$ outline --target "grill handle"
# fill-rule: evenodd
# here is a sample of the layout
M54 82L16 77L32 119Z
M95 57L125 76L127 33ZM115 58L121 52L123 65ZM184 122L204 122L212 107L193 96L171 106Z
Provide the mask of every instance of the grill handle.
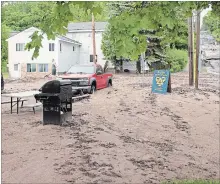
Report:
M50 98L48 97L41 97L40 100L48 100Z

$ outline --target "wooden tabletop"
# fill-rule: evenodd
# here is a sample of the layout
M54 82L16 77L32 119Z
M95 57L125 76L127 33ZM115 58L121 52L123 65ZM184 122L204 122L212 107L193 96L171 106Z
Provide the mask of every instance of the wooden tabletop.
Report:
M2 94L2 96L6 97L10 97L21 98L35 96L33 95L41 93L38 91L25 91L25 92L11 93L6 94Z

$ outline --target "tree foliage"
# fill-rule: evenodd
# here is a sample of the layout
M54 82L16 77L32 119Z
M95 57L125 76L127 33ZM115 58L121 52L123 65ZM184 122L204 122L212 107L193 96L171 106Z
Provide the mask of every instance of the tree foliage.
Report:
M107 53L106 57L112 57L113 54L118 57L129 58L136 61L141 53L146 51L148 35L140 34L140 31L145 30L155 30L155 36L161 38L160 45L164 48L168 47L173 48L183 47L187 44L186 37L186 26L185 22L187 17L191 16L192 10L206 8L211 4L215 14L219 14L219 2L194 2L190 1L186 2L181 1L161 2L163 1L155 2L148 1L138 2L109 2L75 1L60 1L58 2L14 2L4 6L3 11L5 11L8 16L2 16L3 20L7 20L5 24L13 30L22 30L28 27L35 26L42 30L42 33L34 33L32 36L32 41L28 43L26 49L34 49L33 58L37 57L39 53L39 48L41 47L42 35L46 34L49 39L54 39L57 34L65 35L67 31L67 27L68 23L78 21L90 20L92 12L97 19L98 20L106 20L109 14L110 17L108 29L103 38L106 39L102 42L107 45L102 46L104 53ZM112 50L107 51L103 48L111 48ZM108 6L105 4L111 4Z
M89 2L75 1L66 2L62 1L58 1L60 2L56 2L50 14L43 16L43 20L41 22L38 27L43 31L40 34L34 33L34 38L32 35L32 41L26 45L26 49L30 50L34 48L33 57L31 58L37 58L39 54L39 48L43 46L41 45L42 39L42 35L46 34L48 39L55 39L55 38L58 34L63 35L67 34L67 29L68 23L73 22L76 20L75 16L72 10L71 9L72 6L75 6L82 11L82 14L87 14L92 12L95 15L93 16L100 15L103 9L102 4L90 1Z
M6 39L8 38L10 31L9 27L5 25L4 21L1 26L2 35L1 36L1 64L2 72L6 72L7 61L8 59L8 50L7 43Z
M204 25L206 29L207 27L207 29L212 35L216 40L216 41L220 42L220 17L211 11L204 17ZM220 9L219 10L220 12Z
M208 7L210 4L214 5L217 13L217 4L210 2L171 2L148 2L114 2L110 3L110 18L108 27L103 38L102 47L104 54L107 58L114 58L114 54L118 58L122 57L130 60L137 61L141 53L144 52L147 54L147 60L149 64L160 61L166 63L163 61L168 59L166 54L171 54L166 50L174 50L176 53L180 53L179 49L186 50L188 45L187 18L192 16L192 10L201 10ZM175 71L179 71L176 67ZM179 65L183 67L185 65Z
M6 24L9 27L14 31L23 31L23 30L33 26L35 27L39 27L39 26L42 21L44 16L49 15L53 8L55 4L54 2L14 2L4 6L2 9L3 12L2 19Z
M178 72L185 68L187 63L188 59L187 51L185 50L171 49L167 49L166 52L166 63L170 65L171 65L170 71L173 72Z
M93 11L96 17L96 21L103 21L107 19L105 5L103 2L55 2L51 1L39 2L27 2L23 2L1 2L2 12L2 27L1 31L2 37L1 41L2 47L2 57L1 59L3 67L6 66L7 60L7 42L5 41L9 35L9 30L14 31L22 31L30 27L36 27L42 29L42 33L36 32L31 36L32 42L27 45L26 49L34 49L34 57L37 57L41 46L42 36L43 33L46 33L48 37L53 39L58 34L66 34L66 28L69 22L91 21L91 11Z
M118 8L116 12L113 12L109 22L108 32L109 32L108 38L113 42L116 54L117 57L121 57L128 58L133 60L137 60L140 54L146 50L147 44L146 40L148 37L148 35L140 34L140 31L145 30L154 30L156 31L154 36L161 38L161 45L170 47L183 45L187 43L187 26L186 21L188 16L192 15L192 10L200 6L200 4L189 2L128 2L126 8L122 9L121 3L118 4ZM115 7L115 1L112 6ZM207 6L206 2L203 6Z

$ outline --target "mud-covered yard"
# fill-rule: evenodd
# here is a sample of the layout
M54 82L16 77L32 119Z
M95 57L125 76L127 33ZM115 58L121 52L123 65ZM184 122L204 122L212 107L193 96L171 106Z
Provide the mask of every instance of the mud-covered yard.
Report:
M41 121L41 112L40 108L35 114L30 110L23 110L18 114L9 114L10 104L2 105L2 181L6 183L103 183L158 183L162 181L176 179L219 179L219 76L208 74L200 74L200 88L197 92L192 87L188 87L188 78L187 73L172 74L172 93L167 95L151 94L151 88L152 76L118 75L114 76L113 87L99 91L89 99L73 104L73 119L71 123L62 126L48 125L42 126ZM45 81L8 82L5 87L7 92L20 91L27 89L38 89Z

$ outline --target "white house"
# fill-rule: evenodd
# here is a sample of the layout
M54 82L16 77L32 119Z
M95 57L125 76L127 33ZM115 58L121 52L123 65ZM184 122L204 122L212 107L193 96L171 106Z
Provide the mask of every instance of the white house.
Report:
M52 68L58 65L58 71L63 72L73 65L79 62L79 52L81 43L66 37L62 36L58 36L53 40L48 40L46 35L43 36L42 45L43 47L40 49L38 58L33 60L32 61L33 50L29 51L25 50L25 44L31 41L30 36L36 31L40 31L39 29L32 27L14 35L7 39L8 43L8 65L9 69L10 77L14 78L27 77L41 77L49 73L52 73Z
M80 62L83 63L93 62L92 57L93 59L93 51L92 32L92 23L90 22L81 22L79 23L70 23L68 26L68 32L66 36L74 40L76 40L82 43L82 45L80 49ZM107 24L107 22L95 22L95 31L96 49L97 61L100 65L104 66L105 62L103 53L101 49L102 34Z
M32 27L21 32L12 34L12 36L7 39L8 43L8 64L10 76L13 78L18 78L28 76L40 77L44 76L49 73L52 73L52 69L57 65L57 73L62 73L68 70L72 65L77 64L84 64L92 62L93 55L92 38L92 22L83 22L79 23L70 23L68 26L68 31L66 36L58 36L53 40L48 40L45 34L42 43L42 47L40 50L38 58L32 60L33 50L31 51L24 50L26 44L31 41L30 37L36 30L40 31L39 29ZM104 66L105 62L101 47L102 34L104 30L107 23L105 22L96 22L95 24L96 30L95 34L96 42L96 49L97 59L98 63Z

